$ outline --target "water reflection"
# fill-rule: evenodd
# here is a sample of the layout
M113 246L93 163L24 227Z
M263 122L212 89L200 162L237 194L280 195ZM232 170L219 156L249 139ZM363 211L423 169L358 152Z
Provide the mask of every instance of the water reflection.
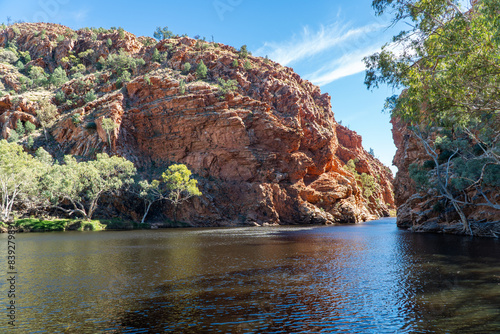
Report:
M150 332L199 333L207 332L258 333L326 332L365 333L494 333L500 330L500 246L497 241L486 239L471 240L452 236L411 234L397 229L393 220L388 219L361 225L306 228L289 227L234 229L193 229L90 233L55 233L19 235L20 295L18 299L20 328L27 333L42 330L52 333L146 333ZM0 323L0 329L6 329L6 323Z

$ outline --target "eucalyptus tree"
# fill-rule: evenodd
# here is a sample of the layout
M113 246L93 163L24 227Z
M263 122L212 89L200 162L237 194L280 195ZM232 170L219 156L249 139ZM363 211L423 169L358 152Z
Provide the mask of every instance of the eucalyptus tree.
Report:
M438 190L437 198L445 200L455 208L467 232L471 232L468 221L462 209L468 205L487 206L496 210L500 209L497 197L500 184L500 39L500 2L496 0L486 0L472 1L471 8L463 8L460 0L374 0L372 4L378 14L389 12L393 13L393 24L404 22L408 28L397 35L377 53L365 58L367 68L365 83L368 88L377 88L381 83L404 90L401 94L387 98L386 107L394 117L407 123L426 151L433 166L427 172L429 179L428 186Z

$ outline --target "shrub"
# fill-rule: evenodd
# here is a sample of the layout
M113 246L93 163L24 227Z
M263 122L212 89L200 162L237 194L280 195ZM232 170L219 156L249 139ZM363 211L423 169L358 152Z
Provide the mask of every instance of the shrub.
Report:
M191 64L189 62L185 62L187 63L184 63L183 68L183 73L186 74L190 72L191 68Z
M64 40L64 36L62 35L58 35L56 39L56 42L59 43L63 41Z
M120 39L123 39L125 36L125 32L123 28L121 27L119 27L118 31Z
M207 76L207 72L208 70L206 66L203 61L204 60L201 60L197 67L196 72L197 78L200 79L205 79Z
M218 86L220 93L224 96L229 92L235 91L237 88L237 81L235 80L229 80L225 81L224 79L220 78L218 78Z
M167 39L174 37L174 34L169 30L167 26L166 26L162 28L161 27L157 27L153 35L154 38L158 40Z
M249 70L252 69L252 66L249 60L246 60L243 66L245 70Z
M110 48L113 44L112 40L109 38L108 38L106 42L107 47Z
M55 95L55 100L60 104L64 103L66 100L66 96L63 91L58 91Z
M19 61L15 64L16 67L19 71L23 71L25 68L24 64L20 61Z
M27 146L30 150L32 148L34 144L34 140L32 136L29 136L27 142Z
M11 131L9 136L8 138L8 142L11 143L19 141L19 134L15 131Z
M180 80L179 85L179 93L182 95L184 95L186 90L186 84L184 80Z
M6 50L4 50L0 52L0 62L2 62L12 64L16 63L18 60L19 59L14 52Z
M59 66L54 71L50 76L49 79L49 83L57 87L60 86L65 83L68 79L67 74L66 76L66 71Z
M25 133L26 132L22 122L19 118L16 123L16 131L19 136L22 137Z
M426 171L417 164L413 163L409 165L409 174L410 178L414 181L419 189L423 189L429 186L429 177L427 171Z
M239 65L239 63L237 59L234 59L232 63L232 67L237 68Z
M80 120L81 115L79 114L73 114L71 118L74 125L77 126L81 123L81 118Z
M145 62L142 58L138 59L134 58L130 56L125 52L121 51L121 52L117 54L113 54L109 55L107 59L103 62L104 67L116 73L118 77L121 77L125 72L131 72L139 66L144 66ZM130 73L128 74L130 77Z
M96 123L92 121L93 122L88 122L85 126L86 129L91 130L95 130L97 129L97 125Z
M85 103L88 103L95 100L96 98L96 96L94 90L91 90L85 94L84 99Z
M156 62L160 63L160 54L158 50L158 49L155 48L152 56L152 60Z
M24 63L27 63L31 61L31 57L29 51L20 51L19 54L22 59L23 57Z
M25 124L25 128L26 132L28 135L35 131L36 130L36 126L32 123L28 121Z
M247 58L248 54L247 46L245 45L243 45L240 49L239 54L240 58Z

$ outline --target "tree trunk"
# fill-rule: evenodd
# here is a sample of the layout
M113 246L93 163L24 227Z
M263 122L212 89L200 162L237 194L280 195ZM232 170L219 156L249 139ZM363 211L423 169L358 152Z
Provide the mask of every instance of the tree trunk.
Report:
M148 202L145 212L141 221L141 224L144 224L145 220L146 217L148 213L153 202Z
M459 204L452 200L452 203L457 213L459 214L460 218L461 221L464 227L464 231L471 235L472 235L472 231L471 230L467 219L465 215L459 205Z

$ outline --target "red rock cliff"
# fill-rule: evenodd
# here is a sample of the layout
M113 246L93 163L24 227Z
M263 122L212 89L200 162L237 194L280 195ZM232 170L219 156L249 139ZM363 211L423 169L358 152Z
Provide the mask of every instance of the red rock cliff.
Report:
M78 97L72 105L60 104L58 121L51 133L66 153L89 157L104 149L128 158L145 174L174 162L185 163L196 175L203 195L180 207L179 219L199 225L220 225L277 223L286 224L309 223L359 222L387 215L394 204L391 172L362 148L360 135L336 123L331 109L330 97L289 69L266 59L250 56L242 59L234 48L216 43L208 43L187 38L176 38L162 41L154 46L145 46L146 38L138 38L128 33L121 37L116 33L99 34L95 38L87 31L77 31L77 37L66 38L54 46L53 41L61 34L73 34L69 29L58 25L18 25L22 36L16 40L19 50L29 50L38 65L51 71L59 65L66 66L60 59L90 49L99 57L105 57L122 47L129 55L145 59L147 64L134 72L132 80L121 87L109 72L99 72L93 63L88 64L86 76L68 82L61 87L66 96ZM356 170L374 177L377 181L376 190L369 198L364 198L360 182L343 166L351 159L357 159ZM0 117L4 117L4 137L15 122L11 120L16 108L8 98L5 103L0 102ZM117 127L112 136L110 146L101 122L104 117L113 119ZM219 79L237 81L237 90L223 95L217 83ZM197 81L194 70L201 61L207 66L208 74L206 81ZM48 42L33 44L35 29L46 29ZM11 27L0 33L0 46L15 35ZM95 90L97 99L87 104L81 97L91 89ZM151 61L155 47L163 57L161 63ZM166 204L156 209L168 214L171 208ZM187 62L194 68L188 73L183 73L183 67ZM120 210L131 211L123 205L116 204ZM112 48L105 45L108 38L112 40Z

